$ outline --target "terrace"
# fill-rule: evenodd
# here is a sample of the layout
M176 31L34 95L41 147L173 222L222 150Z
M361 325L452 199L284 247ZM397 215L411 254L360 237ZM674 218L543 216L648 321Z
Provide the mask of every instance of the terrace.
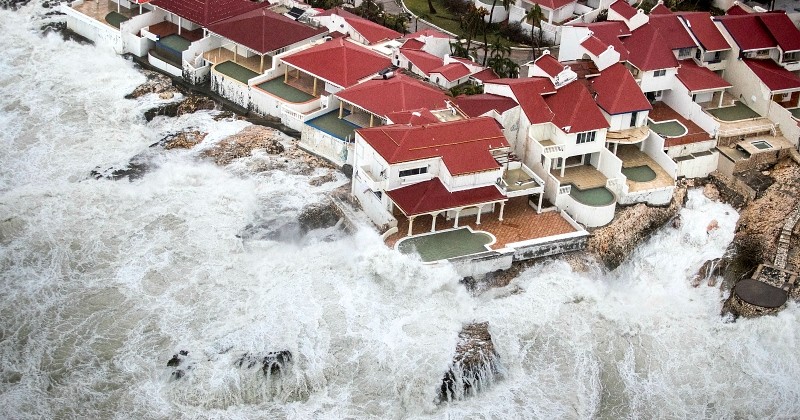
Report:
M761 116L746 105L739 101L735 101L734 105L718 108L704 110L719 122L720 126L718 134L718 146L732 146L735 142L744 137L758 135L775 135L775 125L767 118Z
M267 55L255 55L248 57L243 56L226 48L221 47L203 53L203 58L207 61L215 65L228 61L236 64L258 74L263 73L263 69L269 69L272 65L272 58Z
M617 157L621 159L623 164L622 172L627 178L626 183L630 193L674 186L675 182L671 176L656 162L648 155L640 150L636 145L621 145L617 152Z
M286 77L278 77L256 85L255 87L272 95L288 103L306 103L319 97L310 94L304 90L298 89L295 84L286 83Z
M568 221L557 212L545 212L538 214L529 206L527 197L516 197L508 200L505 206L503 221L498 220L497 215L484 213L481 217L481 223L477 224L477 216L460 216L459 221L459 226L469 226L472 230L486 232L494 236L496 240L489 248L494 249L500 249L511 243L575 232L576 230ZM398 232L388 237L386 241L388 245L392 247L401 239L405 237L408 231L408 219L396 209L395 214L398 221ZM432 216L417 216L413 228L412 235L420 235L430 232ZM442 215L438 215L436 226L446 227L453 224L453 220L448 220Z
M649 127L658 134L667 134L665 138L665 147L670 147L711 140L713 137L692 121L685 118L671 108L663 102L656 102L653 106L653 110L648 114L653 124ZM679 127L685 129L685 133L680 136L678 131ZM668 135L673 133L674 136Z
M331 136L340 140L350 142L354 139L354 134L355 130L361 127L339 117L338 112L334 111L310 120L306 122L306 124Z
M110 0L85 0L82 2L74 2L71 8L100 22L103 22L112 27L119 28L121 23L135 16L151 11L141 6L130 9L122 7L117 3Z

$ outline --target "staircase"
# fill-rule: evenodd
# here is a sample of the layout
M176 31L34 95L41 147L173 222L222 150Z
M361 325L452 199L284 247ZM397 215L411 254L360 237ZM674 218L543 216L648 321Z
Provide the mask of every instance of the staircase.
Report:
M790 241L794 229L800 219L800 206L797 206L792 212L787 219L779 236L778 245L774 262L774 266L781 269L785 269L786 267Z

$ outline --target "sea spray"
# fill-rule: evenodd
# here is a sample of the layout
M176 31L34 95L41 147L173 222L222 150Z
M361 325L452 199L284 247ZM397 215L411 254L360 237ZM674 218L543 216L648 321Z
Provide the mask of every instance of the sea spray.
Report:
M276 170L250 171L244 162L220 167L199 156L202 150L247 126L233 119L216 121L210 111L144 122L143 111L164 101L156 96L124 99L144 79L131 63L98 46L81 45L38 33L33 3L16 12L0 11L4 55L0 56L0 320L0 415L5 418L180 418L184 417L241 418L671 418L799 417L798 309L793 304L777 316L727 323L718 316L723 295L717 288L692 287L691 279L704 261L721 256L732 237L737 214L731 208L692 192L679 229L665 226L613 273L593 264L580 273L558 260L533 265L504 290L471 297L450 267L432 268L385 247L376 233L366 226L355 234L290 241L240 237L247 225L267 225L296 219L304 207L324 201L328 192L345 182L341 177L320 186L308 185L314 176ZM470 398L438 405L434 404L464 323L489 321L493 340L504 367L504 377ZM125 162L168 134L191 128L209 133L202 143L191 150L172 150L156 155L154 169L133 182L91 179L91 169ZM292 353L291 367L279 378L265 378L261 370L236 367L238 357L284 350ZM188 350L186 375L176 381L167 362L179 350ZM711 219L718 220L718 230L705 232Z

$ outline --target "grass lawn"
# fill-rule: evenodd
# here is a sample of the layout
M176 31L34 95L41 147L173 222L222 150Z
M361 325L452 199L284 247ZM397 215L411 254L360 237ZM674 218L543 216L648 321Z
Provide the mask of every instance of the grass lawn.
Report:
M461 28L459 19L446 9L443 3L439 0L431 0L437 12L435 15L431 15L426 20L439 27L463 37L467 36ZM416 15L425 14L429 14L429 12L427 0L404 0L406 6ZM496 23L490 30L487 40L491 43L496 42L497 38L502 38L499 34ZM413 19L408 23L409 31L413 31L415 26L415 20ZM491 9L492 0L481 0L487 4L487 10ZM475 40L483 43L483 37L480 33ZM497 7L502 7L502 1L498 0Z

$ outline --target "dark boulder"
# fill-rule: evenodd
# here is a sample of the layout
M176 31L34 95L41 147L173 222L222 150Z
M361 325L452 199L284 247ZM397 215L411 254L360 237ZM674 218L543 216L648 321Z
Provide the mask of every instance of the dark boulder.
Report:
M488 329L488 322L465 325L459 335L459 339L450 369L445 373L441 384L439 396L440 402L456 400L460 400L477 392L489 386L497 379L502 376L502 368Z
M302 231L307 232L316 229L320 229L334 226L338 223L342 216L336 206L330 201L326 201L321 203L316 203L308 206L303 209L298 217L298 221Z

